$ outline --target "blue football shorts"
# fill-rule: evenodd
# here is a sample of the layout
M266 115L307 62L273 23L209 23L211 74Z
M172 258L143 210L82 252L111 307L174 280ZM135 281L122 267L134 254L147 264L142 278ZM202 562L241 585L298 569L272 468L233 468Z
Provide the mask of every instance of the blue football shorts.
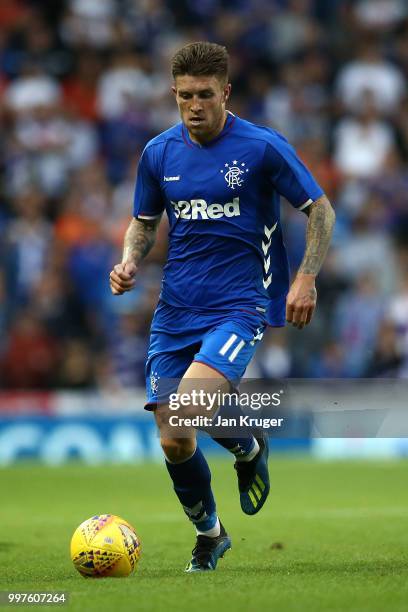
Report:
M205 364L222 374L234 386L239 383L262 337L267 324L263 313L255 311L236 308L230 311L200 312L174 307L160 300L153 319L146 366L146 380L147 402L145 406L146 410L153 410L158 404L167 402L170 394L177 391L178 384L188 368L193 361Z

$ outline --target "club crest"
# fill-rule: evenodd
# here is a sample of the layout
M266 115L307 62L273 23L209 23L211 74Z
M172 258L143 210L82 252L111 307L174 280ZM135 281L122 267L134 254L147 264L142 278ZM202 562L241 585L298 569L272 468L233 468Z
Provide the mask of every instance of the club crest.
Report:
M150 376L150 383L151 391L153 394L157 394L160 377L157 372L152 372Z
M244 181L244 177L245 173L249 171L244 162L241 163L234 159L231 164L226 163L223 170L222 168L220 171L224 176L224 177L229 187L234 190L236 186L237 187L241 187Z

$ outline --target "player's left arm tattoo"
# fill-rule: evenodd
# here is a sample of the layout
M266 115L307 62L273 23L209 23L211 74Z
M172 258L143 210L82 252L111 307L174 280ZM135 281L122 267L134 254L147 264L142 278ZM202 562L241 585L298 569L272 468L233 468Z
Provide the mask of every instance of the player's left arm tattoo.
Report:
M324 194L304 210L308 216L308 220L306 234L306 247L303 259L298 272L305 274L317 275L321 268L327 252L329 245L335 220L335 213L327 197Z

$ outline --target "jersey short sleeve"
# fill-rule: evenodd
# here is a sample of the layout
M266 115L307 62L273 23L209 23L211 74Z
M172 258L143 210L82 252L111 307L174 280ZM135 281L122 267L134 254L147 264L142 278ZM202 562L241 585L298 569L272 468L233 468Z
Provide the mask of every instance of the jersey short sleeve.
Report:
M159 181L159 177L158 164L154 154L157 147L145 147L140 159L138 167L133 210L134 217L141 219L153 219L159 217L163 212L165 205Z
M310 172L297 155L293 147L280 135L275 133L273 139L266 143L264 158L264 166L265 170L269 175L276 190L289 201L292 205L300 210L304 209L314 201L323 195L323 191L317 183Z

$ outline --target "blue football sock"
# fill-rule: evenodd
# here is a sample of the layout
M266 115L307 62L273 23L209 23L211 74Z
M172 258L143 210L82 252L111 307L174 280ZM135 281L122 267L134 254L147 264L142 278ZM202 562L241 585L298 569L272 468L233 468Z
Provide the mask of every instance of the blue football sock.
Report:
M201 450L197 447L194 453L190 458L183 462L175 464L166 460L166 466L174 485L174 489L180 501L187 516L194 524L200 532L204 532L214 528L217 522L217 518L215 502L211 488L211 473L207 462Z
M212 436L214 432L211 428L206 430L211 436L214 441L230 452L239 460L252 459L257 453L259 449L258 444L249 428L245 431L241 430L235 433L232 428L224 429L225 437ZM218 409L214 419L219 416L223 418L236 418L242 413L238 402L231 399L230 403L226 403Z

